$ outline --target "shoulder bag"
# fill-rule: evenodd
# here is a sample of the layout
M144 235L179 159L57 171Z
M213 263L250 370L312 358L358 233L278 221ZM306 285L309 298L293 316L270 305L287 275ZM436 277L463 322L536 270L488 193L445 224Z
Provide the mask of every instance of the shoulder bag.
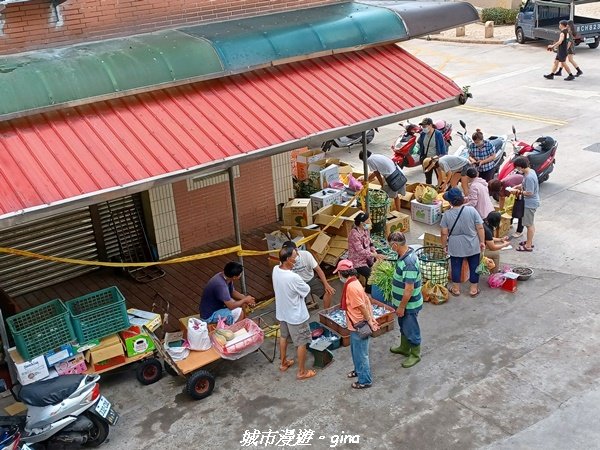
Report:
M385 178L386 183L387 183L391 190L397 192L401 190L403 186L407 183L407 179L403 173L396 164L394 172L393 172Z
M366 339L372 336L372 330L368 322L369 321L364 320L360 321L355 324L354 323L350 318L348 314L347 313L347 318L355 329L361 339Z
M524 214L525 206L524 199L523 195L518 195L520 196L515 197L515 199L512 210L512 218L519 219L523 218Z
M461 214L464 208L464 206L462 206L456 218L454 223L449 232L448 237L448 239L451 235L454 229Z

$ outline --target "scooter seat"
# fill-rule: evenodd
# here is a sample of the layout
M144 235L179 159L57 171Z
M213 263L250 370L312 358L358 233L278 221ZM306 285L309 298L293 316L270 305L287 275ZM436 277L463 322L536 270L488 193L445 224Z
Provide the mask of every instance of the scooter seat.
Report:
M531 152L527 154L527 158L529 159L530 165L534 169L538 167L546 161L547 157L547 152Z
M22 402L28 405L40 407L54 405L59 403L70 396L74 392L76 391L80 383L85 376L83 375L65 375L49 380L36 382L29 385L23 386L19 393L19 397Z

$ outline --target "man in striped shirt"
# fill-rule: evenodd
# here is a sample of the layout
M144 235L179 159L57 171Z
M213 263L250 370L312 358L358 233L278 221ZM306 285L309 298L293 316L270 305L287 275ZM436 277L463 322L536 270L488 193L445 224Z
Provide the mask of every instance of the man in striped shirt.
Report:
M405 369L414 366L421 360L420 353L421 336L418 320L418 313L422 309L423 299L421 292L422 280L417 256L413 250L407 245L405 235L400 232L393 232L388 237L388 242L391 248L398 254L398 258L393 276L392 297L392 302L396 309L401 336L400 345L389 348L392 353L400 354L407 357L402 365Z

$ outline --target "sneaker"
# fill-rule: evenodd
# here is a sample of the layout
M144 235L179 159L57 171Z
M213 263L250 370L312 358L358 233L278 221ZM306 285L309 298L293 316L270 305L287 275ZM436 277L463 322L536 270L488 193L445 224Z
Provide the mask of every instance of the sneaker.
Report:
M552 73L543 75L544 77L544 78L548 79L552 79L554 78L554 74Z
M566 78L563 79L566 81L571 81L575 79L575 75L574 77L573 74L569 74Z
M553 74L556 76L561 76L562 74L562 68L561 68Z
M578 77L583 74L582 70L579 68L577 68L577 73L576 71L575 77Z

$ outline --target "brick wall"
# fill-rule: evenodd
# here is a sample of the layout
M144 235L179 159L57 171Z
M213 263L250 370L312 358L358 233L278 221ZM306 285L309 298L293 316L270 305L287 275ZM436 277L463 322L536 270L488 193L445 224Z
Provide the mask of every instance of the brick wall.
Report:
M188 191L187 183L184 181L172 184L177 214L177 220L182 253L201 245L232 236L234 232L229 187L229 183L225 182L199 189ZM271 158L263 159L240 166L240 177L235 179L236 193L238 205L238 213L242 232L277 221L277 214L273 189Z
M58 16L54 13L49 0L31 0L26 2L8 4L4 11L0 13L0 54L10 54L28 50L66 45L72 43L103 39L132 34L136 34L180 26L263 14L270 12L301 8L339 2L332 0L68 0L58 7Z

